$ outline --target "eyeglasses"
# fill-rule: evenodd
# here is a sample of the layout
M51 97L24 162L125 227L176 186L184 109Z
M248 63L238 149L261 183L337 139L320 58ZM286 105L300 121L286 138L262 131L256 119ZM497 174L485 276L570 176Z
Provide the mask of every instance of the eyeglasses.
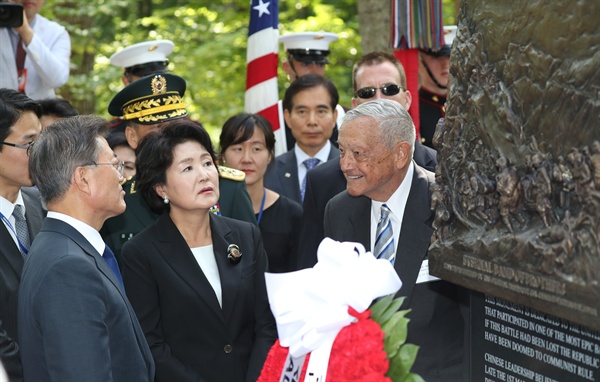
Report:
M2 140L2 144L26 150L26 154L29 156L33 145L35 142L33 141L28 143L24 145L16 144L3 141Z
M398 94L401 90L405 90L404 88L398 85L394 84L386 84L379 88L373 87L365 87L360 89L356 91L355 96L356 96L362 99L369 99L375 96L377 89L381 90L382 94L386 96L393 96Z
M94 163L83 165L84 166L91 166L108 165L112 166L118 171L120 175L123 175L124 165L124 161L118 161L118 163Z

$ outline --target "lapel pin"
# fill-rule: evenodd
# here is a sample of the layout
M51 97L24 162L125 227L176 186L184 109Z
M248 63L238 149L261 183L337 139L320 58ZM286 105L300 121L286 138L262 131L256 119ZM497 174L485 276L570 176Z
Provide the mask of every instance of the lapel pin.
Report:
M242 254L238 245L234 244L230 244L227 249L227 258L230 263L234 264L234 265L239 263L241 259Z
M291 176L292 175L288 172L287 172L283 175L287 178L290 178Z

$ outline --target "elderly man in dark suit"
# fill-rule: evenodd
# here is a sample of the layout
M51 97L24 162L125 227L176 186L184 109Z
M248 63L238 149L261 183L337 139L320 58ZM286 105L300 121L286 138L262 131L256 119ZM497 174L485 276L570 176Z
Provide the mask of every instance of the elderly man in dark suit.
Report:
M40 117L41 113L40 105L23 94L11 89L0 89L0 217L2 221L0 225L0 358L11 381L22 381L23 377L17 338L17 309L18 289L25 256L27 255L31 242L40 230L44 216L39 195L33 184L28 168L28 150L39 134L41 129Z
M346 180L340 168L339 160L332 160L308 172L306 178L306 190L303 205L304 212L302 220L298 250L298 269L313 267L317 261L316 255L318 246L324 237L323 224L323 219L325 207L328 201L346 188ZM355 96L352 100L353 108L372 99L389 99L400 103L406 110L410 109L412 101L411 93L406 90L406 77L403 66L394 56L384 52L372 52L365 55L354 65L352 79ZM437 151L423 145L416 139L414 150L413 160L420 166L433 172L437 163Z
M119 270L113 254L103 241L98 231L107 218L120 214L125 210L124 192L121 186L123 162L118 160L101 134L109 124L100 118L89 116L75 116L57 122L43 131L31 150L29 167L33 178L48 209L48 214L30 250L22 273L18 304L19 341L25 380L38 382L51 381L132 381L149 382L154 380L154 363L140 325L125 294Z
M347 181L347 190L334 197L326 206L324 223L325 235L339 241L355 241L372 250L374 256L392 261L403 284L397 295L406 297L402 309L411 309L407 341L419 345L420 350L412 370L428 381L462 381L463 343L464 323L460 308L458 287L430 276L428 270L427 253L433 229L429 186L434 180L434 174L415 164L413 158L415 131L410 115L399 103L384 99L364 103L348 112L339 131L340 164Z
M286 91L283 102L284 116L286 123L290 128L296 142L293 149L276 157L269 167L265 175L265 187L266 187L301 204L304 197L306 175L309 170L331 159L339 158L339 151L329 140L336 125L337 114L336 107L339 97L336 87L331 81L317 74L307 74L295 80Z

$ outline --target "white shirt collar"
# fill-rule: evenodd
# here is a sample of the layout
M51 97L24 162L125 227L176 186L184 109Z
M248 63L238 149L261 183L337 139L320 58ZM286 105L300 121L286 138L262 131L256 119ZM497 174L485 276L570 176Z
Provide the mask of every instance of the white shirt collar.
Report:
M65 214L53 211L48 211L47 218L51 218L55 219L60 220L71 226L84 236L88 241L98 252L101 256L103 254L106 246L99 232L92 227L85 223L79 220Z
M306 154L296 143L294 147L294 152L296 156L297 162L299 168L305 160L310 158L316 158L320 160L319 164L323 163L327 161L331 150L331 143L328 139L323 148L313 157Z
M390 217L394 234L395 242L394 240L395 249L397 249L399 235L401 230L404 213L411 187L414 170L414 162L411 161L407 170L405 177L400 185L387 201L383 202L372 200L371 203L371 246L374 246L374 241L378 220L379 222L381 211L381 206L385 203L391 212Z

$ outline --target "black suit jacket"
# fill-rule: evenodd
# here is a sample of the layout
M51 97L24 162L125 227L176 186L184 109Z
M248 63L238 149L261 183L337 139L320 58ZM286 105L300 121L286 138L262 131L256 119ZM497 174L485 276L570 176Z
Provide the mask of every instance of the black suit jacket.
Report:
M400 309L412 309L407 317L411 320L409 324L407 342L419 345L420 349L412 371L418 373L427 381L463 381L463 351L464 322L460 307L459 289L456 285L443 281L438 281L416 284L418 274L422 264L426 258L433 230L431 226L433 214L429 207L431 195L428 187L434 180L434 174L415 165L411 188L402 221L401 232L394 237L398 244L394 266L403 284L397 295L407 297ZM325 236L338 241L350 241L362 243L367 250L371 249L370 237L371 201L368 197L353 197L344 191L333 198L326 206L324 224Z
M312 268L317 262L317 249L324 236L323 220L326 203L336 195L346 189L346 180L341 170L339 160L335 159L314 168L307 173L307 179L300 235L298 249L298 258L297 269ZM416 164L430 171L434 171L437 164L437 152L415 140L415 146L413 158Z
M122 185L125 192L126 212L106 220L100 232L106 244L112 249L118 262L122 265L121 251L124 243L152 224L158 216L152 212L136 188L136 177L134 176ZM221 215L240 220L251 222L257 224L252 205L244 180L238 181L219 176L219 183L220 196L218 201Z
M17 312L18 290L24 259L5 225L0 222L0 358L11 381L23 381L23 376L17 340ZM29 231L30 240L32 241L40 230L45 214L37 188L29 187L21 189L25 207L25 217Z
M270 189L295 201L302 204L302 200L299 185L298 169L297 160L294 150L291 150L276 157L274 161L269 166L265 175L264 183L266 188ZM339 158L340 154L338 149L332 145L328 158L328 161L335 158ZM311 170L311 171L321 166L320 165Z
M201 269L184 239L168 214L164 214L151 226L126 243L123 249L123 277L128 296L138 316L156 363L156 381L172 382L205 381L256 381L268 352L277 337L275 322L271 313L266 293L264 274L267 268L267 259L258 228L252 224L214 215L210 215L213 249L219 273L222 290L222 309L219 304L213 289ZM242 253L242 260L237 264L231 264L227 259L227 249L230 244L238 244Z
M154 378L154 366L153 359L134 311L116 277L102 256L80 232L70 225L58 219L46 218L38 235L34 241L23 268L19 293L18 308L19 340L25 380L39 382L59 381L64 382L101 382L110 381L152 382Z

